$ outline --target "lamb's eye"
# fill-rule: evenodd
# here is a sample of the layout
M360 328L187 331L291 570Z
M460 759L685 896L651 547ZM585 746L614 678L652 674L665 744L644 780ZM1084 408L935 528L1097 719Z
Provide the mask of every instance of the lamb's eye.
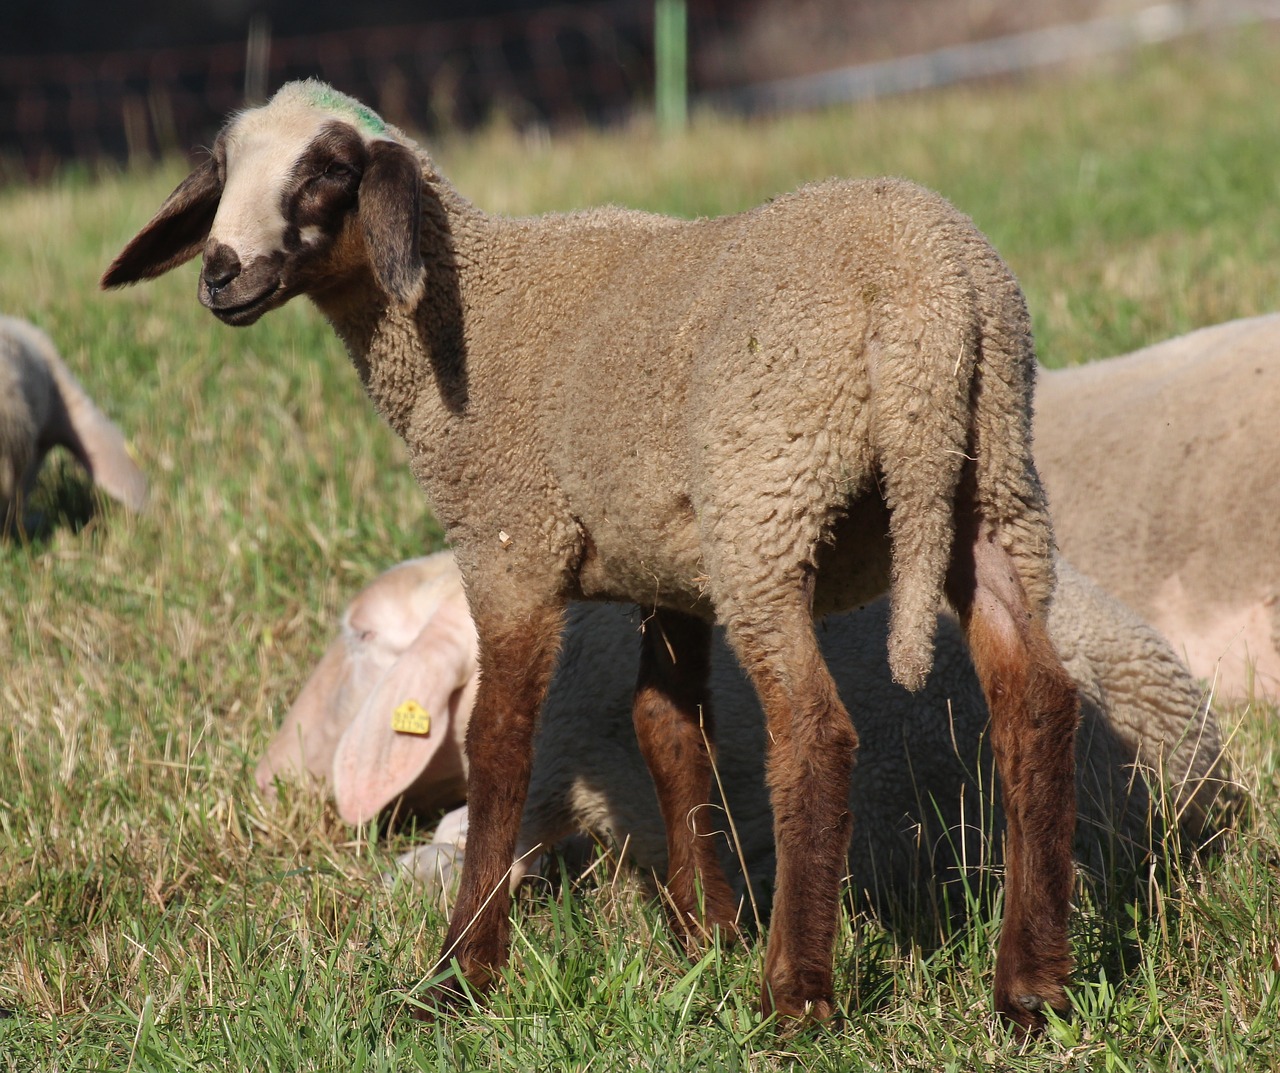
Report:
M329 162L323 173L325 178L342 182L348 182L355 178L357 174L355 169L349 165L337 160Z

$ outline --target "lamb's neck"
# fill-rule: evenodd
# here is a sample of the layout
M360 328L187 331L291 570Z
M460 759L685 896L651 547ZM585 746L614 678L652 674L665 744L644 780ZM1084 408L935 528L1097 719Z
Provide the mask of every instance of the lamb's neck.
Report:
M430 382L431 355L423 353L412 312L389 305L381 289L370 279L367 286L354 286L345 291L343 303L316 303L343 344L367 394L381 415L402 438L406 438L410 419L424 386Z
M390 425L406 439L410 416L423 400L454 415L464 413L468 401L466 349L462 277L473 260L470 252L483 243L482 233L489 227L488 218L459 195L444 181L424 170L421 250L425 276L422 300L415 310L402 310L390 303L367 266L354 279L315 301L345 346L368 394Z

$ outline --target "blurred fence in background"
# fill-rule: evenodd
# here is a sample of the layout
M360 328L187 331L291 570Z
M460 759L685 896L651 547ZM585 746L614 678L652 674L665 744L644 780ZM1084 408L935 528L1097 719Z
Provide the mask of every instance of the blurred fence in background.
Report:
M610 122L625 116L653 97L654 0L602 0L598 3L543 8L532 12L271 39L262 23L251 24L247 42L132 52L0 58L0 174L41 176L68 159L137 160L208 143L227 113L292 78L317 76L372 105L394 124L416 131L469 128L499 115L520 126ZM693 1L688 4L690 46L719 36L733 20L733 4Z
M205 46L67 55L0 56L0 180L46 176L68 160L140 161L209 144L226 114L293 78L317 76L374 106L387 120L416 133L469 128L500 116L521 129L614 122L653 105L656 0L579 0L506 14L275 38L263 20L251 20L245 41ZM973 5L950 0L686 0L688 89L694 101L740 112L809 107L999 75L1135 47L1229 24L1280 19L1280 0L1072 0L993 0Z

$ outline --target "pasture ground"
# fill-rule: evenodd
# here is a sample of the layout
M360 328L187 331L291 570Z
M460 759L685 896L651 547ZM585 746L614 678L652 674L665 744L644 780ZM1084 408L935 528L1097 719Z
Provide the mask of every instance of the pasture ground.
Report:
M178 161L149 174L68 175L50 187L0 190L0 307L48 329L93 396L127 431L154 488L150 512L136 519L96 500L70 465L51 466L41 487L52 535L0 545L0 1000L0 1070L426 1070L1280 1069L1280 715L1266 699L1225 707L1233 761L1250 806L1235 838L1195 866L1151 870L1104 904L1081 888L1074 1018L1021 1045L990 1014L994 926L989 917L923 942L902 938L869 917L845 918L836 953L844 1026L782 1039L755 1012L762 948L753 944L685 964L638 885L604 861L587 880L534 889L516 905L513 971L489 1007L432 1029L391 1023L400 992L425 974L443 931L442 914L378 880L406 839L350 832L308 791L268 808L254 792L251 769L274 725L327 641L342 603L382 568L440 542L396 441L375 417L336 342L312 309L298 302L244 332L221 327L195 303L194 268L114 296L96 291L97 275L183 174ZM1280 36L1249 29L1143 53L1093 69L766 121L698 117L687 135L663 142L645 125L534 142L500 129L438 146L440 161L461 190L486 209L520 214L610 201L687 215L735 211L804 181L834 175L902 174L940 190L977 219L1026 285L1043 360L1051 365L1102 358L1209 323L1276 309L1280 277Z

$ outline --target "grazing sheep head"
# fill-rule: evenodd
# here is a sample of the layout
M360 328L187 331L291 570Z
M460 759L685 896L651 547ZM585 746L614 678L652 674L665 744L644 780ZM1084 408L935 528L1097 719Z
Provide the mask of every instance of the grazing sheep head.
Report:
M420 249L421 166L413 151L394 139L392 130L370 109L316 81L287 83L267 105L234 115L218 135L210 158L195 168L104 273L102 286L113 287L160 275L202 253L204 260L198 290L199 301L225 323L244 327L298 294L316 294L349 284L362 273L371 275L391 302L412 306L422 294L423 268Z

